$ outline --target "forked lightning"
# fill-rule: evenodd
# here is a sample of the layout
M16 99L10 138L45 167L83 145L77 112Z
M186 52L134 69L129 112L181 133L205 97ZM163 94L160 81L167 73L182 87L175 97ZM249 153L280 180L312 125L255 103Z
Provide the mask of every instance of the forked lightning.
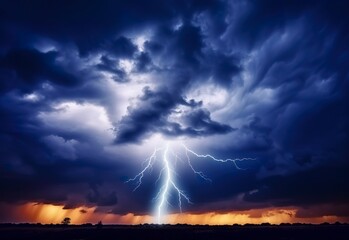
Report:
M176 154L170 150L170 145L168 144L163 148L156 148L151 155L145 160L143 169L134 177L127 180L126 182L136 182L136 185L133 191L137 190L142 185L142 181L145 173L151 170L154 164L157 163L161 165L161 169L157 181L162 180L161 186L157 194L154 199L156 200L156 221L159 225L165 221L166 211L169 204L169 198L172 192L176 193L178 197L178 206L180 211L182 211L182 200L184 200L188 203L191 203L189 196L177 185L175 180L176 172L175 165L171 164L179 159L183 160ZM241 158L231 159L233 158L223 159L217 158L209 154L199 154L194 151L183 144L181 144L185 154L187 164L193 172L206 181L212 182L212 180L206 176L203 172L196 170L193 165L190 157L191 155L197 158L202 158L221 163L232 163L237 169L242 170L242 168L236 163L247 160L255 160L252 158Z

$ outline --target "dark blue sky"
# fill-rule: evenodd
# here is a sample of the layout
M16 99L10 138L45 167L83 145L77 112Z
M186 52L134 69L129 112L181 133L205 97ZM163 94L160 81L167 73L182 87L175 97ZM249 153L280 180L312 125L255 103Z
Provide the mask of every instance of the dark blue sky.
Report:
M193 165L212 179L212 183L204 182L183 165L178 167L178 182L194 203L183 207L186 212L228 211L272 207L296 207L299 217L333 215L349 217L349 187L349 4L345 1L211 1L207 0L187 1L32 1L2 0L0 7L0 201L15 205L28 202L61 204L68 208L97 206L97 211L118 213L151 214L153 199L160 185L154 184L157 169L145 176L144 185L132 193L133 184L124 184L126 180L141 170L143 161L150 155L155 147L161 147L166 141L172 143L183 142L198 153L215 155L221 158L235 158L250 157L256 160L238 163L245 169L241 171L230 165L223 165L193 158Z

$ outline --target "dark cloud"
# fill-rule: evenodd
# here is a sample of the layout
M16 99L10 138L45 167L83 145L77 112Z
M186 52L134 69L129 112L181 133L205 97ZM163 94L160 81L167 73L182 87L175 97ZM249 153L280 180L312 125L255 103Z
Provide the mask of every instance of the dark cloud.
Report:
M207 135L227 133L233 130L229 125L221 124L212 120L211 120L209 111L196 107L201 104L191 100L188 102L180 96L172 94L168 90L154 91L147 87L143 89L143 94L139 99L138 105L133 107L129 107L128 111L128 115L123 117L117 130L117 134L116 143L121 143L138 142L148 135L159 132L171 136L177 136L186 135L195 137L196 136L203 136ZM169 120L169 116L173 111L174 108L179 105L183 105L192 109L188 114L181 114L180 118L183 122L183 126L179 123Z
M86 214L88 211L84 209L82 209L78 211L82 214Z
M32 32L49 37L61 42L74 42L78 46L81 53L85 54L93 50L99 49L104 43L122 31L139 28L155 22L167 22L180 15L187 18L191 17L192 13L204 9L217 5L214 1L195 1L188 3L185 1L174 1L170 4L166 2L152 1L145 2L134 0L127 2L104 1L87 4L83 1L77 1L73 3L68 1L56 2L48 5L45 1L38 0L30 3L23 1L5 1L2 5L1 11L4 25L9 24L14 24L23 28L28 32Z
M322 204L330 202L334 204L344 204L348 202L349 198L347 191L343 190L346 188L345 183L349 180L346 173L348 169L347 166L342 168L334 167L319 167L309 170L305 170L301 172L287 176L282 176L282 175L270 177L260 182L261 186L258 191L245 195L245 199L248 201L261 201L265 202L270 201L277 205L285 206L290 205L310 206L314 204Z
M150 133L160 125L163 125L166 117L170 112L173 107L177 104L178 100L178 96L172 96L169 92L165 91L154 92L147 87L143 89L143 94L139 99L142 106L138 106L134 108L130 107L128 109L128 115L123 117L119 125L120 126L117 133L117 138L116 142L121 142L119 143L128 142L139 141L143 136Z
M117 204L118 200L117 199L116 193L115 191L108 193L102 194L96 185L92 185L91 190L88 194L87 196L87 200L91 203L93 203L97 205L98 206L111 206Z
M212 120L211 119L209 111L208 111L204 109L198 109L196 110L190 111L189 113L183 116L183 122L188 126L193 126L186 130L187 132L193 131L193 135L197 134L198 135L205 135L218 134L227 133L233 130L230 126L216 122Z
M211 65L213 69L212 70L212 74L216 81L216 82L228 87L232 84L233 80L233 77L240 73L241 67L239 66L240 58L234 55L230 56L223 55L220 55L216 56L212 56L212 60Z
M122 36L112 41L102 48L109 54L115 57L126 58L130 58L134 55L137 50L137 47L132 43L130 39L123 36Z
M146 41L144 44L145 49L149 52L153 54L159 54L163 49L163 45L160 44L160 43L153 41Z
M195 204L186 207L190 211L245 209L254 207L295 206L301 209L297 214L302 217L335 214L340 214L349 200L346 190L349 152L347 145L349 141L349 92L348 3L343 1L149 1L49 2L39 0L35 1L2 1L0 9L0 195L0 202L32 202L62 204L67 208L98 206L97 211L149 213L156 191L153 180L158 176L144 176L144 185L133 193L124 181L141 168L133 148L143 146L147 153L146 141L156 134L172 139L185 137L190 142L195 139L198 152L222 157L252 157L257 160L237 163L246 170L239 171L232 165L227 166L193 159L193 165L213 179L212 183L206 183L180 162L179 182ZM339 208L330 208L331 204L337 204ZM314 206L322 206L317 212Z
M197 27L184 23L184 25L180 27L173 37L173 43L169 45L168 50L178 55L178 64L190 64L194 66L199 64L199 60L201 56L201 52L204 44L202 40L200 29Z
M0 66L4 75L3 78L8 76L13 79L12 82L7 81L3 83L2 88L8 89L9 88L19 88L25 90L31 89L44 81L50 81L55 84L70 87L74 87L78 82L78 78L59 65L57 61L58 53L53 51L45 53L42 53L34 49L13 49L6 54L0 61Z
M136 59L136 67L137 71L138 71L142 72L152 70L150 69L154 66L153 65L151 58L148 53L144 52L143 52L139 54Z
M101 62L100 63L96 65L96 68L101 71L108 72L114 75L113 79L118 82L126 82L127 80L125 71L121 69L121 68L117 66L118 61L114 59L114 60L109 58L106 56L102 56L100 59Z

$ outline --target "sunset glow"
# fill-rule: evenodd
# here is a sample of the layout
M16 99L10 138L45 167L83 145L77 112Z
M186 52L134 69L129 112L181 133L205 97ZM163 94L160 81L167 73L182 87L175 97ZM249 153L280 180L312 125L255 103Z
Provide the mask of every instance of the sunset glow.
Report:
M255 224L268 223L272 224L289 223L310 223L317 224L325 222L333 223L338 221L345 222L349 220L348 218L333 216L327 216L308 218L300 218L296 217L297 209L285 209L280 208L276 209L261 209L222 213L217 213L213 212L194 214L196 213L170 214L168 217L168 223L173 224L193 224L212 225ZM149 215L136 215L131 213L123 215L101 213L95 212L95 207L87 208L83 207L72 209L63 209L63 206L47 204L27 203L12 209L14 222L24 222L49 224L52 223L56 224L61 222L65 217L70 217L73 224L96 223L101 221L105 224L130 224L132 225L150 223L154 222L153 216Z

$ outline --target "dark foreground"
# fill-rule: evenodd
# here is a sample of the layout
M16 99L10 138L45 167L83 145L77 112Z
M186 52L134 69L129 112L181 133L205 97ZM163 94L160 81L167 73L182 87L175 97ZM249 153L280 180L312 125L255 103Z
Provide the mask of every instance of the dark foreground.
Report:
M181 239L179 240L194 239L202 240L207 239L218 239L243 240L247 239L290 240L296 239L319 240L326 239L349 240L349 225L345 224L325 225L284 225L278 226L270 225L228 226L199 226L177 225L162 225L164 226L152 225L126 226L112 225L95 226L91 225L72 226L52 225L16 225L4 224L0 226L0 240L7 240L21 239L32 240L44 240L48 239L52 240L76 240L99 239L103 240L112 239L139 239L150 240L159 239L163 240L170 239Z

